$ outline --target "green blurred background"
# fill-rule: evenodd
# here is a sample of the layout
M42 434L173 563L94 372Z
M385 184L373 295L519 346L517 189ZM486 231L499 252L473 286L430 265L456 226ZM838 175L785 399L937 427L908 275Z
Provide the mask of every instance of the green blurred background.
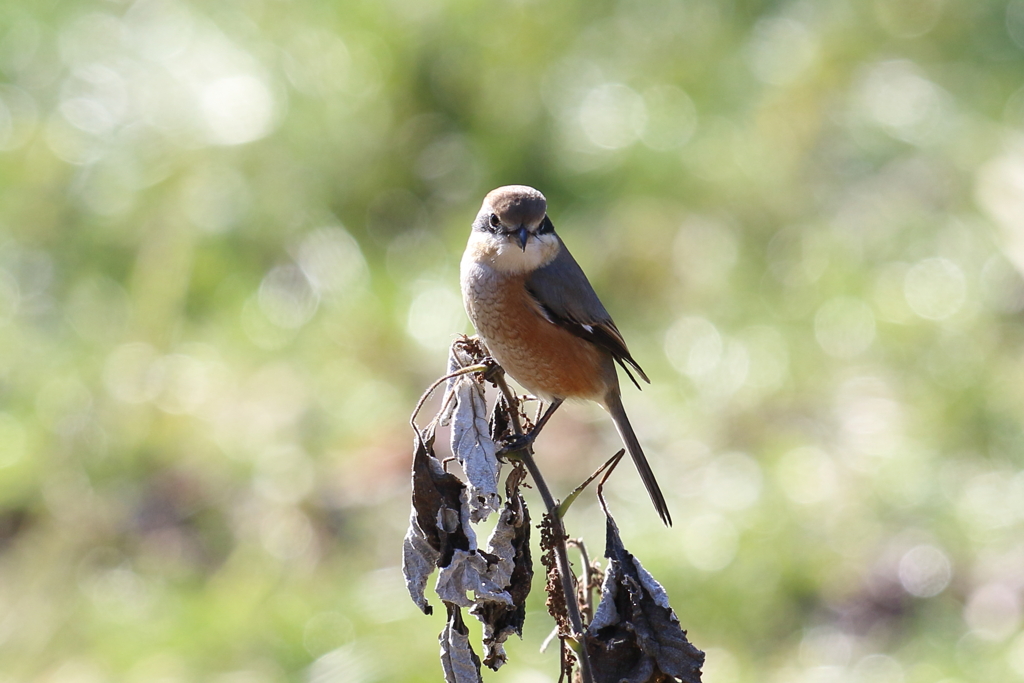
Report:
M708 652L706 683L944 683L1024 680L1024 636L1020 632L1024 578L1024 324L1024 1L950 0L671 1L186 0L5 0L0 18L0 682L360 683L440 680L436 637L444 620L418 614L400 581L400 545L408 519L409 413L423 388L443 371L452 334L469 330L458 292L458 260L481 197L496 185L525 182L546 193L554 223L592 280L654 384L624 399L669 499L677 524L663 529L630 467L616 473L609 496L626 544L664 584L693 643ZM619 447L608 420L593 406L569 406L539 441L540 459L561 495ZM486 680L549 683L557 679L557 654L537 652L550 627L537 582L524 641L510 643L511 664ZM573 508L567 524L600 554L603 524L590 495Z

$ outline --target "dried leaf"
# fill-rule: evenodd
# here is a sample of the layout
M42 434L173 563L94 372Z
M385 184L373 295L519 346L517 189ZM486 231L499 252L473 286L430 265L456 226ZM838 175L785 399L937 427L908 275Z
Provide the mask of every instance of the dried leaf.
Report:
M504 439L512 435L513 432L510 423L509 408L504 396L499 393L492 408L489 426L489 433L491 438L494 443L499 443Z
M468 630L462 618L460 609L453 605L446 605L448 612L448 620L444 629L439 637L441 662L444 672L444 679L446 683L482 683L481 669L479 658L472 649L468 637Z
M427 581L436 566L440 553L430 545L425 535L418 526L416 520L416 513L414 508L410 521L410 525L403 543L403 571L407 588L415 604L426 614L432 614L433 610L426 599L424 593Z
M484 396L484 388L475 375L467 374L449 378L442 404L440 424L444 425L450 422L452 426L451 440L452 452L459 461L469 481L471 519L475 523L487 519L492 512L496 512L501 504L501 498L498 494L498 481L501 474L501 465L498 461L487 417L487 402ZM474 356L478 351L471 341L452 343L448 356L448 372L452 373L480 361Z
M478 549L475 532L469 521L469 507L466 503L466 493L463 492L461 511L462 516L457 525L460 532L466 539L467 545L453 550L450 556L442 558L435 590L442 600L463 607L469 607L479 603L496 602L503 604L511 604L511 597L504 589L502 579L495 580L499 558L490 553ZM472 598L467 597L470 592L475 596Z
M490 579L490 571L496 563L495 558L488 558L484 552L476 549L469 551L455 550L450 563L439 572L435 590L441 599L462 607L467 607L486 602L497 602L503 604L511 604L511 598L501 585ZM473 598L467 597L469 592L474 594Z
M426 582L434 566L447 566L456 550L469 550L471 546L475 548L475 534L470 530L468 535L461 522L464 504L465 486L459 478L445 472L433 452L434 435L432 430L416 441L413 464L412 489L412 509L409 527L403 545L403 572L410 595L416 605L427 615L433 611L423 594Z
M495 671L508 660L502 645L512 633L521 636L526 613L525 603L530 591L533 574L529 543L530 533L530 516L524 500L516 491L508 500L503 508L497 525L488 540L488 552L498 559L490 575L491 580L502 586L511 599L511 604L504 604L496 601L476 604L470 611L484 624L483 642L486 649L484 663Z
M686 683L700 683L704 654L688 641L662 587L624 547L613 519L608 515L605 556L610 560L602 589L601 600L593 621L587 629L587 645L596 683L645 683L670 680Z

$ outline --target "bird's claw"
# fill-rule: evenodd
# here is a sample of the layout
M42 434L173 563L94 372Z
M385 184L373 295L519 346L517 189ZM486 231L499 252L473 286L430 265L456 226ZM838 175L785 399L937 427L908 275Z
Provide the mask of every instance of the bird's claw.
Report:
M500 448L497 454L500 458L516 452L524 450L533 444L534 438L532 435L524 434L522 435L511 435L504 438L500 442Z
M486 366L486 368L482 374L482 378L486 381L495 382L497 376L504 373L503 369L492 356L486 356L481 359L481 364Z

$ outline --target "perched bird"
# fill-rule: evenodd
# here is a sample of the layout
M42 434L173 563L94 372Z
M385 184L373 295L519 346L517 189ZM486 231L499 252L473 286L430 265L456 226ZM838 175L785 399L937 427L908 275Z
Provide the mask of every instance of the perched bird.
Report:
M619 363L636 385L630 367L645 381L650 381L630 354L621 335L586 276L557 234L548 216L545 196L532 187L514 185L497 188L487 195L475 220L461 264L461 284L465 308L480 337L503 369L531 393L551 403L536 427L534 435L565 399L593 400L607 409L664 523L672 524L665 500L622 405L615 363Z

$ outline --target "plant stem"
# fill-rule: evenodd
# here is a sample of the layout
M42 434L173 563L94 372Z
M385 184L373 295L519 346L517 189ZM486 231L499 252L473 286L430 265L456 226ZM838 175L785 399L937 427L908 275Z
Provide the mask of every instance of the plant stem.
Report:
M543 501L552 524L554 548L569 620L574 631L573 637L579 642L578 654L580 665L580 671L583 683L593 683L593 679L586 644L585 632L578 604L574 582L574 576L571 572L566 542L568 538L556 503L534 459L532 446L528 446L520 452L520 456L525 464ZM498 372L494 380L502 392L508 405L513 430L517 436L523 435L518 409L518 402L510 390L503 375Z

